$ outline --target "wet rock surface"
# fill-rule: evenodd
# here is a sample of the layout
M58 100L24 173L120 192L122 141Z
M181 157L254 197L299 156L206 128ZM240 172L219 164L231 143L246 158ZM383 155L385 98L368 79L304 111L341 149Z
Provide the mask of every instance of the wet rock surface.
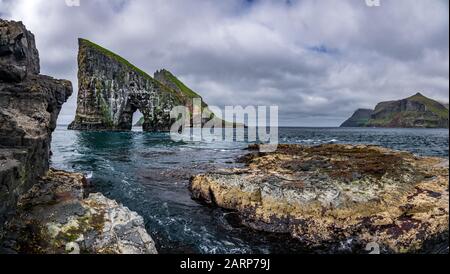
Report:
M7 232L2 249L4 253L64 254L157 254L154 242L145 229L143 219L138 214L100 194L88 194L86 190L87 182L82 174L63 172L65 171L50 170L46 177L42 178L29 192L20 197L18 215L7 224Z
M275 153L258 153L256 149L241 159L246 164L245 168L220 170L193 177L189 186L193 197L209 204L238 212L243 224L260 231L290 234L294 238L301 241L306 247L327 252L359 252L364 253L367 246L375 243L383 253L431 252L436 253L448 253L448 223L449 219L448 180L448 159L417 157L409 153L395 151L373 146L324 145L316 147L310 147L295 145L280 145Z

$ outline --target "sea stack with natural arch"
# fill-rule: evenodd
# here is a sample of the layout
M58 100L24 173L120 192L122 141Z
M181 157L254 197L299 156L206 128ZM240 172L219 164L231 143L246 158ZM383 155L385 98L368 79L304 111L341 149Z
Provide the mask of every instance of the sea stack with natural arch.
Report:
M75 120L69 125L69 129L74 130L99 131L130 131L133 126L133 114L138 110L144 115L138 125L142 125L144 131L155 132L168 132L175 120L170 117L171 110L177 106L186 106L192 108L192 99L202 99L202 97L190 89L170 72L166 70L157 71L153 77L135 66L120 56L90 41L79 38L78 67L78 78L79 86L77 110ZM220 119L211 112L211 119ZM209 111L207 104L203 103L202 107ZM219 120L225 126L229 126L223 120Z

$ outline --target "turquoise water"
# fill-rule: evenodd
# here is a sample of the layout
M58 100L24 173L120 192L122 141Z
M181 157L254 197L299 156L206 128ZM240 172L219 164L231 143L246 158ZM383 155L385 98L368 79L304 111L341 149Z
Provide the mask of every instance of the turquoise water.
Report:
M171 141L168 135L138 132L118 133L86 132L67 131L64 127L58 127L53 135L52 152L52 166L56 168L82 172L91 178L93 192L101 192L108 197L116 200L143 216L145 220L147 229L155 240L161 253L204 253L208 254L221 253L233 254L248 253L300 253L305 252L299 243L274 235L256 232L239 225L236 217L233 213L199 204L191 199L187 188L190 177L196 174L223 167L236 167L235 159L245 153L246 143L221 142L209 143L196 142L188 143L178 143ZM449 157L449 137L448 130L434 129L348 129L326 128L280 128L280 143L296 143L308 145L328 143L375 144L395 149L406 150L421 155Z

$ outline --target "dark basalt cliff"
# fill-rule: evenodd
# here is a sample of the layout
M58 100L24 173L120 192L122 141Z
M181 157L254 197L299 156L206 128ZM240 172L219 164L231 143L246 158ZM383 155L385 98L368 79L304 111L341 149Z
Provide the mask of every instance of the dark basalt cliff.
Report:
M57 118L63 104L72 93L72 87L70 82L65 80L56 80L50 77L39 75L39 59L33 36L24 26L21 22L5 21L0 19L0 188L0 225L4 221L8 214L14 211L18 196L29 190L38 177L45 174L49 167L49 155L52 131L55 129Z
M170 113L173 107L184 104L190 97L183 93L174 90L164 85L116 54L89 41L80 38L78 62L79 66L78 78L79 82L78 105L75 121L70 125L68 129L79 130L105 130L118 131L131 130L133 114L138 110L144 115L143 130L148 131L169 131L172 124Z
M27 75L33 74L36 75L40 73L39 56L38 50L35 46L35 39L33 34L25 29L25 26L20 22L10 22L0 19L0 78L6 82L20 82L25 79Z
M25 27L21 22L7 21L0 19L0 254L7 253L63 253L157 253L154 242L145 229L144 220L138 214L99 194L88 194L85 189L88 182L82 174L70 173L62 171L49 170L51 134L55 130L58 116L62 106L72 94L72 84L65 80L56 80L47 76L39 75L39 58L33 35Z
M403 100L385 102L379 103L373 111L365 110L364 111L358 110L353 116L340 127L376 127L399 128L449 128L449 110L445 105L426 97L419 93Z

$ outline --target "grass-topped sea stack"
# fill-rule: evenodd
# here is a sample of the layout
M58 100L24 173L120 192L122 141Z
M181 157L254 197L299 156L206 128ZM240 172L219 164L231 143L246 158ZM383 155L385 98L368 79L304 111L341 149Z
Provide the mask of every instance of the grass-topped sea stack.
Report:
M180 94L184 101L184 106L188 107L192 115L193 109L193 99L201 99L202 103L202 111L208 113L210 118L216 120L214 124L220 124L224 127L243 126L243 125L233 123L225 121L218 117L210 110L208 105L198 93L194 91L185 84L168 70L163 69L154 73L154 79L161 83L167 87L175 91ZM143 126L146 117L142 117L136 124L135 126ZM208 122L204 119L203 119L202 123Z
M157 72L154 78L118 55L94 43L84 39L79 39L78 72L79 89L78 96L78 106L75 120L68 128L75 130L88 130L127 131L132 129L133 115L138 109L143 115L140 123L145 131L169 131L174 121L170 118L170 111L176 106L192 106L192 99L201 97L187 87L172 74L165 70Z

